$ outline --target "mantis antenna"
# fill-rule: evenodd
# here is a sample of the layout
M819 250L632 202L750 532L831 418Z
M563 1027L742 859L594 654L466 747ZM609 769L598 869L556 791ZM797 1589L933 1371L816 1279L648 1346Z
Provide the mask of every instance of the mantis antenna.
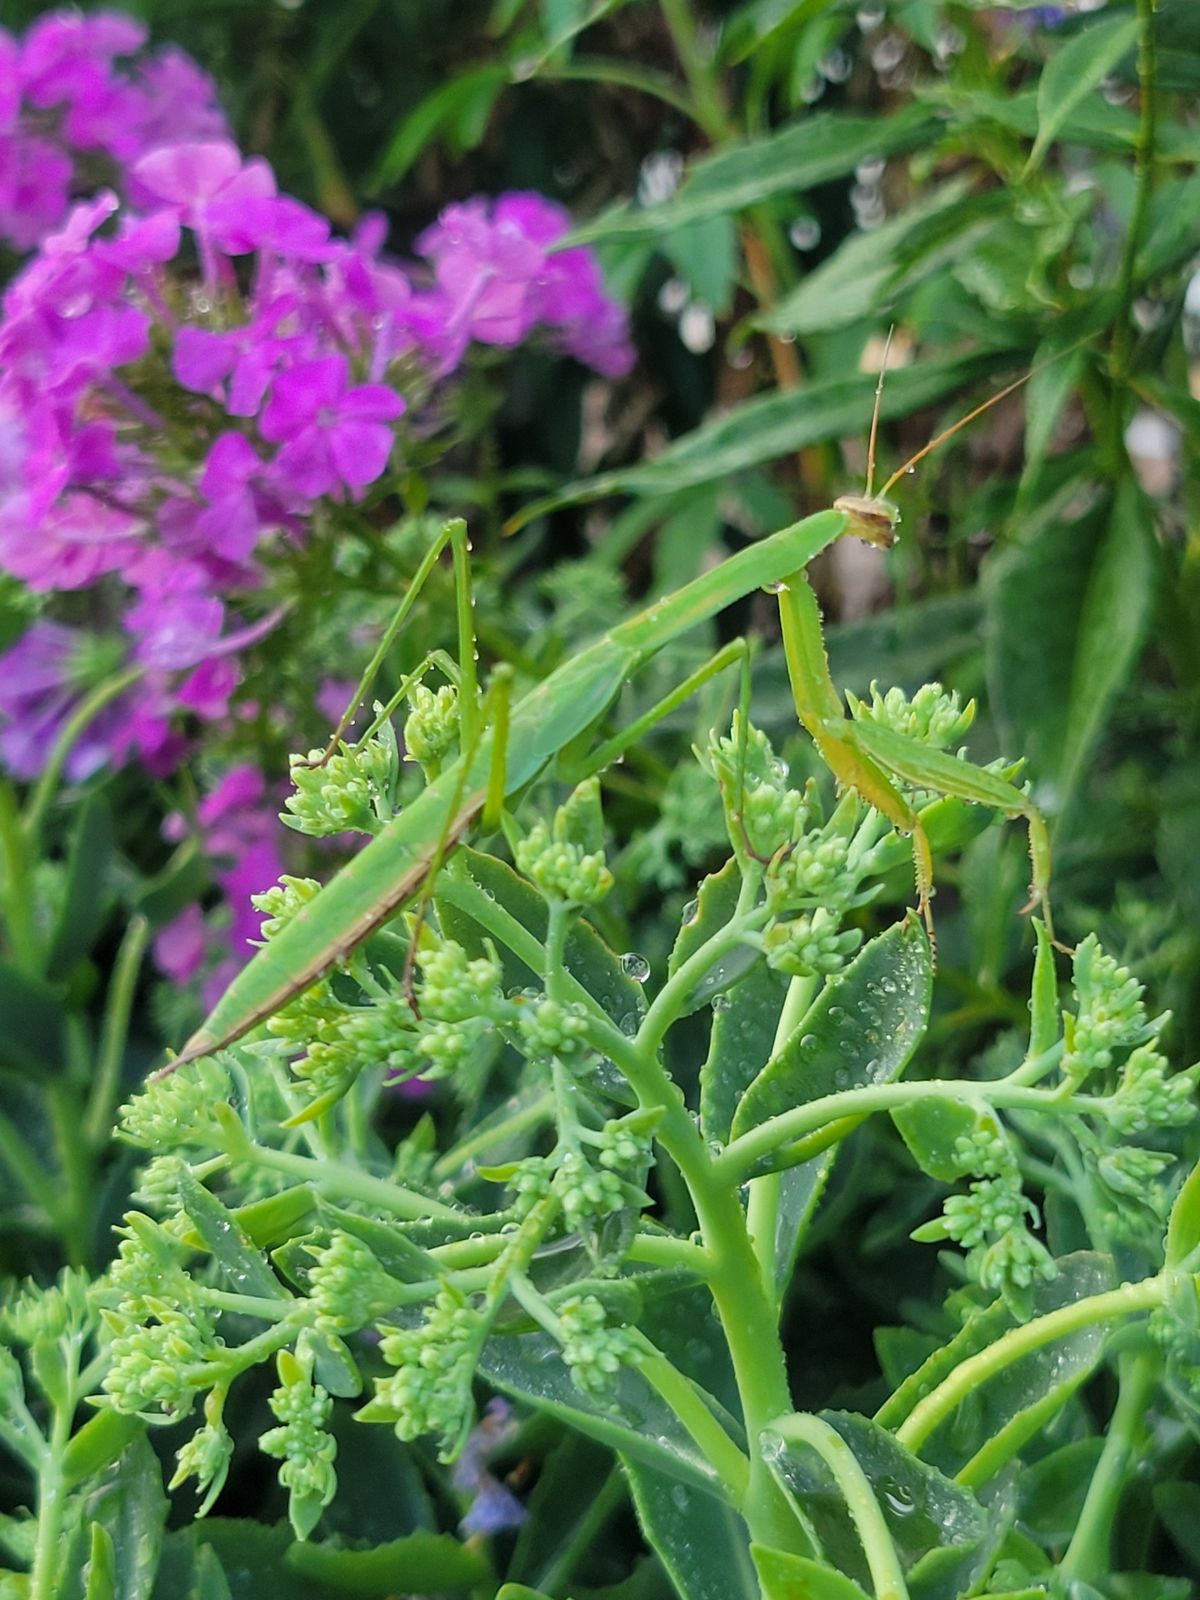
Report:
M869 444L866 492L862 495L843 495L834 500L834 509L845 513L850 519L848 533L878 547L888 549L896 543L900 512L898 507L887 498L888 491L905 475L915 470L916 465L959 431L1024 384L1050 362L1043 362L983 402L938 435L908 460L887 479L878 495L873 493L873 483L878 422L888 352L892 335L890 330L875 393Z

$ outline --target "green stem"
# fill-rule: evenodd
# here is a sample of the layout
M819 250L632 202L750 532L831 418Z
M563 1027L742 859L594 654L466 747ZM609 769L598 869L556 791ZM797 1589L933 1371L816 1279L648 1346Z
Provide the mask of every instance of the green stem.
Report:
M1119 273L1118 288L1119 304L1114 332L1113 361L1114 384L1119 387L1128 380L1131 365L1134 336L1132 316L1137 255L1142 240L1153 184L1157 105L1154 27L1155 0L1137 0L1139 31L1137 70L1140 90L1140 118L1135 147L1136 190Z
M1087 1327L1152 1309L1164 1301L1171 1281L1165 1272L1153 1278L1081 1299L1009 1331L983 1350L963 1361L943 1382L918 1403L896 1431L897 1440L915 1454L967 1396L1016 1361L1047 1344Z
M35 909L28 842L20 820L12 787L5 781L0 781L0 903L14 960L25 973L41 974L42 958L34 916Z
M102 1029L96 1073L84 1118L84 1138L93 1149L106 1145L111 1134L113 1115L120 1092L120 1081L136 985L150 934L149 921L136 914L128 924L115 960Z
M770 1173L751 1181L748 1205L748 1227L765 1289L773 1304L780 1304L776 1243L782 1180L780 1173ZM811 1004L816 986L816 978L795 976L790 983L777 1026L771 1050L772 1059L782 1049L797 1027Z
M763 1160L783 1152L783 1165L793 1165L826 1147L817 1138L808 1145L805 1138L843 1120L928 1100L967 1100L998 1108L1062 1111L1072 1104L1090 1112L1103 1113L1109 1101L1101 1096L1070 1097L1058 1091L1007 1085L1007 1081L955 1081L933 1080L872 1085L824 1096L767 1121L729 1144L715 1163L720 1176L739 1182Z
M770 911L764 906L752 912L734 916L730 921L690 956L663 985L643 1019L636 1037L637 1048L649 1052L656 1052L700 982L724 956L745 942L747 934L756 931L768 918Z
M551 1596L566 1583L579 1560L590 1551L598 1547L599 1536L607 1522L626 1497L624 1481L619 1468L614 1467L586 1509L565 1544L537 1579L537 1590Z
M652 1025L649 1012L636 1039L631 1039L617 1029L585 988L565 973L562 992L583 1002L590 1013L589 1042L609 1056L633 1088L643 1109L660 1111L655 1138L681 1171L694 1205L708 1261L707 1278L730 1351L751 1449L750 1477L742 1511L754 1538L790 1551L803 1536L792 1509L757 1450L757 1436L770 1420L792 1409L774 1308L763 1289L736 1183L718 1175L715 1163L677 1088L654 1053L645 1048L645 1038L654 1037L666 1019L661 1009ZM539 941L453 864L441 878L440 893L520 958L536 974L544 969L544 950Z
M387 1180L374 1177L333 1161L316 1159L265 1147L246 1140L246 1148L240 1147L227 1153L236 1162L246 1161L297 1177L320 1191L331 1191L363 1202L405 1220L436 1218L462 1221L465 1214L460 1210Z
M552 1091L546 1091L498 1122L494 1122L463 1139L437 1161L432 1169L434 1178L440 1181L448 1179L479 1154L512 1136L550 1120L554 1113L555 1098Z
M31 854L35 852L45 815L57 789L65 764L76 741L94 718L126 689L143 677L142 667L133 667L119 673L94 689L81 703L59 732L44 768L27 802L22 824Z
M67 1261L73 1266L87 1265L92 1231L95 1220L95 1200L93 1192L93 1155L85 1140L77 1096L71 1087L60 1081L52 1084L48 1093L51 1120L58 1157L61 1189L57 1204L58 1224Z
M466 524L459 518L451 526L451 541L455 586L455 596L458 633L458 660L462 679L459 698L460 744L465 758L475 747L479 723L477 671L477 649L474 628L469 546Z
M787 1442L805 1444L818 1454L829 1469L846 1503L867 1560L876 1600L907 1600L908 1593L898 1554L870 1482L850 1447L832 1426L817 1417L805 1414L795 1414L778 1420L771 1430Z
M64 1354L69 1350L62 1402L54 1406L51 1428L38 1478L38 1501L37 1530L28 1593L29 1600L52 1600L59 1591L57 1583L65 1514L67 1509L67 1493L63 1464L70 1437L75 1407L79 1351L74 1341L63 1341Z
M1160 1360L1154 1351L1127 1351L1118 1360L1119 1393L1101 1454L1094 1471L1075 1531L1059 1569L1059 1582L1097 1583L1109 1574L1112 1533L1116 1511L1127 1482L1131 1461L1145 1434L1146 1408L1158 1374Z
M702 47L698 30L687 0L661 0L662 14L693 98L695 119L716 146L736 137L736 131L724 103L717 77Z
M650 1384L675 1414L715 1470L733 1504L743 1503L749 1483L749 1462L713 1415L690 1380L639 1331L634 1330L634 1337L642 1352L639 1368Z

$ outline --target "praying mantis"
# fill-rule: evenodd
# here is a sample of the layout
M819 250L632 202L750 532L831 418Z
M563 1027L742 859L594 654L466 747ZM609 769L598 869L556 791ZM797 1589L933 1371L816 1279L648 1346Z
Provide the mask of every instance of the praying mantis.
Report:
M941 443L1028 380L1029 372L947 428L873 493L875 454L883 371L874 396L865 494L848 496L741 551L620 624L554 670L512 706L496 677L481 707L474 669L475 640L470 617L466 523L449 521L422 562L372 665L380 661L412 603L416 589L448 544L453 551L458 597L462 753L252 958L183 1049L159 1075L232 1044L349 957L352 951L424 890L445 858L481 817L493 829L504 805L570 750L576 750L613 705L626 681L667 644L756 590L765 589L778 597L786 664L798 718L842 789L852 789L912 840L918 903L932 938L933 855L920 816L899 785L929 790L1027 821L1032 868L1030 909L1039 905L1053 937L1048 895L1051 866L1049 834L1041 813L1022 790L1000 777L870 722L852 720L830 674L817 600L804 572L809 563L837 540L850 534L886 549L896 542L899 511L885 496L893 485ZM653 719L671 709L735 657L728 646L631 728L593 754L589 771L599 770ZM348 712L327 749L330 754L349 720ZM497 712L490 724L484 714L490 700Z

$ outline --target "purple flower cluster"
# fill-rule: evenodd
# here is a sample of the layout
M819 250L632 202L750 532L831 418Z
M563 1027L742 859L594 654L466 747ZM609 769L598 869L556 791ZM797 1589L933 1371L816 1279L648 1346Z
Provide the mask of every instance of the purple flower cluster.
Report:
M229 909L229 926L221 929L216 944L220 954L212 962L213 931L199 905L190 906L157 933L153 957L161 973L177 982L188 982L199 970L207 968L201 999L210 1006L249 957L251 945L259 939L262 916L252 907L250 897L277 881L286 868L276 844L280 833L275 816L279 802L270 803L263 774L247 764L230 771L198 806L193 827L181 813L172 813L164 822L164 837L177 844L193 832L198 833L214 869L214 878Z
M585 250L550 251L569 221L559 208L528 194L452 207L419 244L429 264L423 278L381 258L381 226L369 218L352 240L334 239L324 218L277 191L271 169L222 139L156 149L132 166L145 209L122 207L110 191L76 207L6 291L0 327L0 567L38 593L101 589L143 675L122 701L128 721L112 716L112 761L136 754L155 772L168 770L183 748L169 732L174 711L209 720L222 717L239 678L235 655L271 625L270 615L250 628L231 624L229 601L262 586L263 545L299 540L323 502L359 499L389 466L399 418L453 372L471 341L510 345L540 329L606 374L626 371L631 359L623 311L604 296L594 261Z
M0 761L18 779L35 778L83 695L121 670L133 679L90 722L69 753L71 779L134 760L163 777L188 754L187 732L229 721L246 651L271 631L286 608L286 559L333 503L355 504L387 475L408 416L420 431L424 459L446 393L472 342L509 348L535 336L613 378L633 362L624 310L607 296L590 251L553 248L571 226L567 212L533 193L451 205L417 243L418 260L406 267L384 257L384 220L367 216L349 239L335 238L326 219L279 190L271 167L229 141L208 80L180 53L167 51L118 67L144 44L144 29L116 12L48 14L17 41L0 32L0 236L35 250L0 300L0 570L42 598L44 614L0 660ZM198 824L233 912L237 955L258 927L247 898L279 875L254 803L266 799L262 777L249 768L234 774L237 826L223 785ZM161 936L159 961L177 977L194 970L204 933L198 909ZM97 169L114 183L68 208L68 191L93 188ZM65 596L69 626L54 614L55 596Z
M142 55L147 30L135 19L116 12L63 10L40 17L19 40L0 28L0 240L19 252L30 250L65 217L72 194L95 187L97 173L134 198L137 185L129 183L129 168L140 157L165 144L223 135L226 126L212 81L184 52L170 48Z

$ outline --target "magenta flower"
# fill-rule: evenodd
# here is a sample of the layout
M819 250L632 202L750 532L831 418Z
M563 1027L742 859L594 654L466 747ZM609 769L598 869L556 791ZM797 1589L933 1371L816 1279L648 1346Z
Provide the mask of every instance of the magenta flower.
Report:
M291 491L314 499L327 494L339 499L344 485L355 499L364 488L382 474L391 452L394 434L389 424L404 412L405 402L393 389L375 383L350 388L346 357L333 355L297 364L277 377L259 423L264 438L283 445L271 466L271 479Z
M134 19L115 12L66 9L37 18L20 41L0 30L0 237L22 252L32 248L66 213L71 190L95 183L97 171L142 205L147 197L130 178L128 163L166 143L222 136L227 131L212 81L181 51L170 49L148 56L141 54L146 30Z

